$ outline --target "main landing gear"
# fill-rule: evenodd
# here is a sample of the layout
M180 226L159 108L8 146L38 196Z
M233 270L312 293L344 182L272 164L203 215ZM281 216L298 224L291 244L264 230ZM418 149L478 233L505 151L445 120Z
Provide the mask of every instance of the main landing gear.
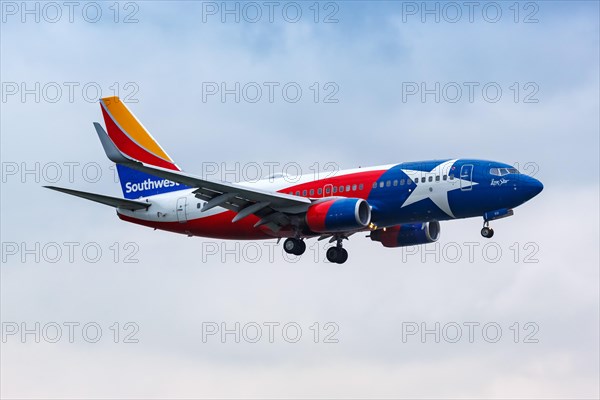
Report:
M297 255L298 256L302 255L305 251L306 249L306 245L304 241L300 239L293 238L290 238L286 239L283 245L284 251L289 254Z
M489 221L485 221L484 224L484 226L481 231L481 235L486 238L490 238L494 235L494 231L493 229L489 227Z
M342 247L342 243L343 237L337 238L337 243L335 247L331 247L327 250L326 255L327 260L332 263L342 264L346 262L348 258L348 252Z
M332 263L342 264L346 262L348 258L348 253L342 246L342 240L348 237L342 236L338 236L330 241L336 241L337 243L335 247L331 247L327 250L326 255L327 260ZM289 238L284 241L283 248L286 253L295 255L300 256L305 252L306 248L306 244L303 240L295 238Z

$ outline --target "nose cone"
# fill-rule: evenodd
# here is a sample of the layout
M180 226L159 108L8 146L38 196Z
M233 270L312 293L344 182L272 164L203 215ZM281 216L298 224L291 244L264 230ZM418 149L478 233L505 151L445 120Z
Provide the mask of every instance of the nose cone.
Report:
M523 183L523 190L525 193L528 199L530 199L534 197L540 193L543 189L543 184L538 180L534 178L528 177L527 178Z

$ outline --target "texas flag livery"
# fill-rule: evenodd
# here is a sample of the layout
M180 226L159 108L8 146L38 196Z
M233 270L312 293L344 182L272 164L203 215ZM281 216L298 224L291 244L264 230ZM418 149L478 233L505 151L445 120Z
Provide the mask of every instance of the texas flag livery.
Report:
M120 198L52 186L51 189L114 207L120 219L148 227L187 235L237 240L284 239L283 248L288 253L301 256L306 248L306 240L311 238L326 239L333 244L327 251L328 262L343 263L349 258L342 242L355 233L368 232L370 239L390 248L436 242L440 236L440 221L474 217L483 217L482 237L489 238L495 233L489 222L513 215L515 208L539 194L544 187L539 181L502 162L472 159L452 159L411 162L339 171L333 176L319 179L313 174L288 179L282 176L273 176L257 182L234 183L211 180L184 172L178 166L118 97L101 98L100 104L106 130L98 122L93 125L108 158L116 163L124 198Z

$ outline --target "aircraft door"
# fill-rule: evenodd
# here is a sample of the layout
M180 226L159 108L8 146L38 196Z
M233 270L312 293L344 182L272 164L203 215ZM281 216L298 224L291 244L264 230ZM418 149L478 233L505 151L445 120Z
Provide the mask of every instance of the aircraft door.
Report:
M177 201L176 210L178 222L181 223L186 223L187 221L187 198L185 197L181 197L177 199Z
M473 184L472 186L473 165L471 164L466 164L461 166L460 175L460 180L461 190L464 191L468 191L472 190Z

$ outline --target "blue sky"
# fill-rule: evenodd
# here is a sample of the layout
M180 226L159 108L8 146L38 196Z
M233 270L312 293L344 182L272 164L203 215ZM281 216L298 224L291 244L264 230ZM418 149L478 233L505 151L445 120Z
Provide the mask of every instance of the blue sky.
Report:
M117 24L109 3L99 3L103 14L97 23L89 23L76 11L73 22L22 21L4 1L0 34L2 95L0 128L2 168L62 165L58 182L20 173L3 176L1 199L2 243L97 243L105 255L98 263L60 258L57 264L12 256L3 261L1 273L2 322L97 321L107 333L112 323L137 322L140 343L37 343L9 340L2 344L1 367L3 397L283 397L599 397L598 333L599 9L597 2L553 2L519 3L519 22L514 22L513 2L498 3L503 15L496 24L487 21L477 8L473 24L464 16L456 23L420 19L420 14L401 14L422 2L359 2L319 3L319 23L313 23L313 2L301 3L302 19L292 24L276 11L273 22L221 22L219 14L202 16L211 2L146 2L120 3ZM235 250L235 243L179 236L121 223L109 209L40 189L44 183L115 195L121 195L90 123L101 120L100 108L82 87L130 96L130 108L181 167L191 172L203 172L208 164L231 169L250 163L297 163L306 172L330 162L342 168L438 158L476 157L529 166L546 187L540 196L516 210L515 216L497 223L494 240L504 253L499 262L490 262L478 251L473 262L462 256L458 262L406 255L355 235L348 245L351 259L341 268L303 257L298 263L287 263L278 250L271 259L263 242L258 261L232 259L223 248ZM202 322L298 322L306 333L300 343L201 342ZM401 342L402 322L497 322L505 333L500 343ZM441 247L457 243L464 253L472 242L483 248L478 219L442 223ZM202 93L208 83L233 87L237 81L241 87L256 82L264 91L257 103ZM308 333L314 322L338 324L338 344L313 343ZM510 335L513 324L537 323L539 344L514 343ZM402 93L409 87L436 87L449 89L436 103L434 96ZM81 167L90 161L99 165L103 176L95 182L82 178ZM303 90L299 102L286 101L279 88L291 83ZM500 87L503 96L496 102L485 100L481 87ZM124 263L125 243L135 243L137 264ZM267 100L265 81L278 84L273 103ZM66 176L68 163L79 163L72 183ZM529 251L537 248L536 263L523 262ZM325 13L334 11L337 23L322 23ZM134 10L137 23L123 23L123 17ZM37 81L41 90L21 98L23 87L35 90ZM456 85L464 91L458 101L451 102ZM477 88L470 103L465 82ZM51 90L56 84L63 91L55 102ZM111 256L114 242L121 250L115 263ZM522 22L533 11L538 23ZM76 88L69 100L67 82ZM310 254L323 258L322 247Z

